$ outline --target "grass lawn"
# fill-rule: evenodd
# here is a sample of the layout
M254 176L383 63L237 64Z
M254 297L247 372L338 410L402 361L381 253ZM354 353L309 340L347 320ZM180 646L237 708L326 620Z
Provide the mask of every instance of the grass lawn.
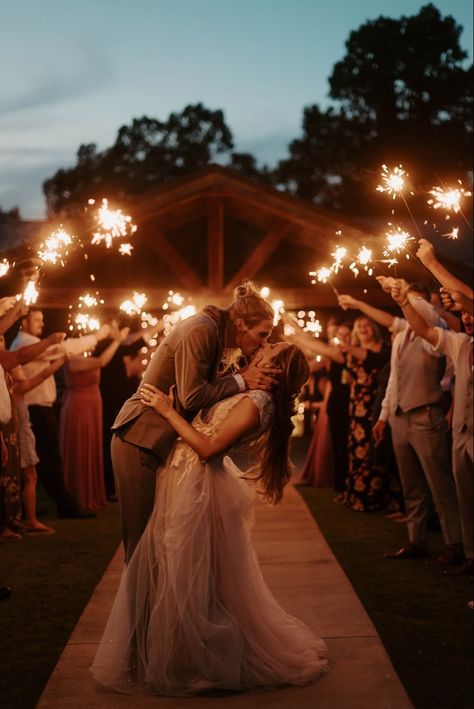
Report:
M120 541L120 530L118 505L109 505L106 510L98 513L97 520L59 520L52 517L41 517L42 521L56 528L56 534L48 537L25 537L19 542L4 542L0 544L0 574L2 582L13 588L12 598L0 604L0 707L11 709L29 709L35 707L41 693L80 615Z
M401 547L406 541L405 527L386 520L381 513L366 514L352 511L333 501L334 492L300 485L299 490L316 520L333 552L350 580L378 631L400 678L417 709L471 709L473 705L472 655L473 645L473 613L467 607L467 603L473 596L473 586L468 577L449 578L443 576L438 566L423 559L400 561L383 559L383 553ZM430 533L428 541L434 557L443 550L441 533Z

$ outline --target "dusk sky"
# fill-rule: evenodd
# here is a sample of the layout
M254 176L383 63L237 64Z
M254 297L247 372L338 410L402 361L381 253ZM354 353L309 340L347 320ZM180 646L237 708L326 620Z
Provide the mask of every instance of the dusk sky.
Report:
M343 57L347 35L367 20L383 15L397 18L404 14L415 14L426 3L409 0L359 0L356 4L345 0L119 0L83 0L79 3L61 0L0 0L0 207L7 209L18 205L24 218L41 218L45 215L41 183L59 168L73 166L78 145L95 141L101 150L113 143L118 127L143 114L163 119L172 111L181 111L186 104L201 101L213 109L222 108L235 139L237 151L251 151L259 161L272 164L285 156L287 143L300 133L303 107L313 103L327 104L328 77L335 62ZM443 14L451 14L464 28L462 43L472 61L472 0L438 0L434 3Z

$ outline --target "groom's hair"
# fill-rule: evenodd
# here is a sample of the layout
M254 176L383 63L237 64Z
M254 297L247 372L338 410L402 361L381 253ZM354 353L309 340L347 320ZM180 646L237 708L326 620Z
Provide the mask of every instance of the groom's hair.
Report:
M253 282L247 281L237 287L234 292L234 301L229 307L230 318L234 321L240 318L244 320L245 324L250 327L264 320L273 320L274 314L272 306L262 297Z

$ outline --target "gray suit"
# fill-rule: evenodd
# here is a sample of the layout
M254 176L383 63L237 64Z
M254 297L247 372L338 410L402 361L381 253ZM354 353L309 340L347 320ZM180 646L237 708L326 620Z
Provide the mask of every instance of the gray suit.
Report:
M392 348L391 372L380 418L384 420L389 416L393 445L397 461L405 500L408 536L411 542L419 543L425 541L428 517L430 512L430 490L439 516L444 540L449 546L461 542L461 528L455 490L451 475L443 412L441 404L442 391L440 381L444 365L430 346L408 328L396 335Z
M222 355L224 335L228 322L227 311L209 307L205 311L178 324L168 335L154 354L145 372L142 383L150 383L167 394L172 385L176 385L175 407L188 421L192 420L198 411L240 391L239 383L233 374L216 379L218 365ZM113 424L112 459L121 509L123 536L127 562L129 560L145 528L154 504L156 469L167 457L176 439L176 433L163 417L141 403L140 388L126 401Z

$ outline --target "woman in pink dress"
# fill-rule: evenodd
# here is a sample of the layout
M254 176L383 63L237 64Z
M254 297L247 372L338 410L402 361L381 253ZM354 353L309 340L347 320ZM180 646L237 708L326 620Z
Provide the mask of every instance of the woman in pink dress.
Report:
M106 497L103 470L102 429L102 400L99 386L100 380L100 369L110 361L119 346L128 335L130 328L124 328L105 350L97 357L74 356L66 365L64 370L65 392L60 419L60 447L66 488L80 508L93 510L106 508Z

